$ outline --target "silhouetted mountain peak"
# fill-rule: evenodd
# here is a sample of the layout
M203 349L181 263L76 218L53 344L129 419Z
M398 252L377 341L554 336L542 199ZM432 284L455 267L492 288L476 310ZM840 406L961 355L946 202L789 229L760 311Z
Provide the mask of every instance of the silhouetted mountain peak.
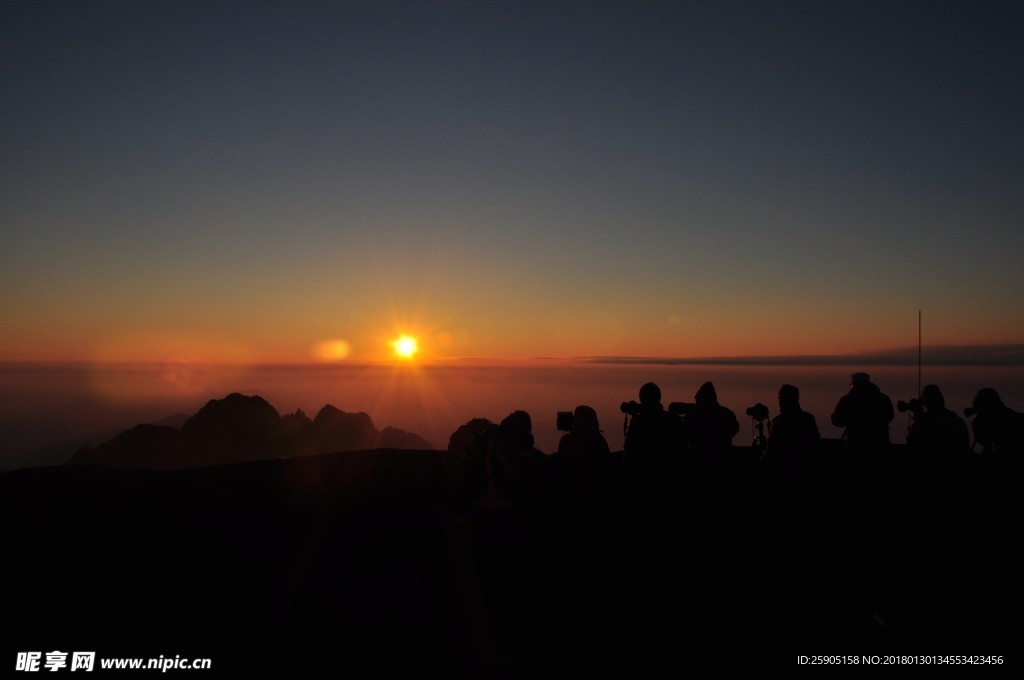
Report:
M295 412L281 416L280 421L281 436L286 439L291 439L295 437L302 436L305 431L312 426L312 421L301 409L297 409Z
M182 426L182 432L187 434L210 428L237 430L255 427L262 430L269 430L278 424L280 417L276 409L260 396L249 397L238 393L232 393L223 399L210 401Z
M313 421L300 409L298 409L293 413L286 414L281 416L282 423L291 423L290 427L295 427L299 423L306 425L311 425Z
M314 452L319 453L344 450L353 450L375 448L379 439L379 435L369 415L363 412L355 413L347 413L331 405L326 405L318 413L313 421L312 434Z
M338 425L343 423L355 427L362 428L368 426L375 429L370 416L366 412L351 413L345 412L329 404L323 407L316 415L313 422L316 427L325 427Z
M189 447L195 449L201 458L212 462L223 463L279 457L281 421L277 410L261 397L255 396L250 397L234 392L223 399L210 401L182 426L181 431Z
M399 428L387 427L380 431L380 435L377 447L382 448L428 450L433 448L431 444L417 434L409 432Z
M331 405L324 406L312 421L301 409L283 416L262 397L233 393L224 398L211 400L181 426L181 430L155 425L140 425L94 448L83 446L72 459L71 463L98 463L126 467L172 469L274 458L314 455L324 453L382 448L432 450L430 443L413 433L389 426L379 433L367 412L347 413Z

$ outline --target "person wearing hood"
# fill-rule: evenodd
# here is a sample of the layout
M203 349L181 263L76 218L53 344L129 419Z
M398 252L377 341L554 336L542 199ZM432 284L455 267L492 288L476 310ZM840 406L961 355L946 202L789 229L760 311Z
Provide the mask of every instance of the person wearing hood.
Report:
M695 396L695 404L683 417L683 427L697 468L707 471L722 472L733 469L732 440L739 430L739 424L734 412L718 403L716 389L711 381L703 384Z
M578 406L574 412L571 430L561 438L556 455L561 463L565 502L571 506L586 505L598 500L604 488L606 472L610 456L610 451L606 440L601 433L596 411L588 406Z

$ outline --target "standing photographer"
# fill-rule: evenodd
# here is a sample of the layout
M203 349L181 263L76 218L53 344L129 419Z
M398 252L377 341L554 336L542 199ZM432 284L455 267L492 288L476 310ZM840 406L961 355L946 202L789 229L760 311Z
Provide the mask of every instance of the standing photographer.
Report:
M724 472L733 468L732 439L739 431L739 424L734 413L718 403L716 390L710 381L703 384L695 396L695 405L683 416L683 427L686 439L690 444L699 470Z
M982 445L982 455L989 458L1007 461L1019 457L1021 453L1020 435L1024 420L1022 415L1005 406L998 394L992 387L979 390L973 401L972 408L965 410L965 415L976 415L971 426L976 442Z
M840 399L831 417L833 425L845 428L843 436L848 453L880 455L889 446L889 424L894 418L894 411L891 399L880 391L871 381L868 373L859 372L852 374L849 393Z
M596 411L592 407L582 405L575 408L571 428L560 440L557 452L551 457L561 468L565 503L570 507L587 505L596 502L604 489L606 474L610 458L610 451L606 440L601 432Z
M643 474L650 473L656 468L665 464L680 453L681 441L678 418L666 411L661 403L661 390L655 383L647 383L641 387L639 394L640 405L630 402L636 408L630 419L624 442L625 466L635 472ZM623 410L628 407L624 403Z
M780 415L771 421L766 449L761 459L761 468L787 479L797 479L802 477L807 467L808 459L821 440L814 415L802 410L800 405L798 387L784 383L778 393Z
M920 462L926 465L945 467L965 459L970 447L969 433L965 422L954 412L946 408L944 398L937 385L932 384L924 387L918 401L912 401L908 404L900 402L901 410L911 409L913 413L913 421L907 436L907 446L917 454Z

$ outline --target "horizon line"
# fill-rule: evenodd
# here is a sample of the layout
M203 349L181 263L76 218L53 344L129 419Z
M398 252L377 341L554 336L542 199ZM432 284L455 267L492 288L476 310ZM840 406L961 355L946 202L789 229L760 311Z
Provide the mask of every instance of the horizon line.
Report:
M710 365L733 366L787 366L844 365L897 366L916 367L918 363L918 346L835 354L761 355L706 357L658 357L598 356L578 357L579 361L598 364L636 365ZM984 345L940 345L922 346L921 361L922 366L979 367L1024 367L1024 344L1003 343Z
M918 346L831 354L756 355L690 357L611 355L599 355L560 357L543 356L512 358L484 357L437 357L421 359L411 364L438 365L461 361L504 364L526 361L621 365L709 365L732 366L826 366L831 365L918 366ZM102 361L87 359L0 359L0 366L14 367L45 366L131 366L181 364L192 364L213 366L320 367L407 365L405 361L354 358L332 362L284 360L231 361L215 360L180 361L161 359L144 360ZM1024 367L1024 344L1001 343L980 345L925 345L922 350L922 366L999 367Z

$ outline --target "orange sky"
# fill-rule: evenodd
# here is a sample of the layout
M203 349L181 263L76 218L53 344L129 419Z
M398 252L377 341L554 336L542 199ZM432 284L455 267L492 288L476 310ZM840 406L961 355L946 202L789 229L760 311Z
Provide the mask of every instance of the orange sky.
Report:
M116 297L137 296L133 304L104 303L99 293L91 302L59 295L47 300L6 301L4 332L0 339L0 360L201 361L240 363L394 360L393 341L405 334L419 341L415 361L461 357L508 359L534 357L623 356L691 357L842 353L916 345L918 311L900 296L831 304L823 300L743 298L731 286L694 295L653 292L647 297L621 295L606 305L601 298L559 294L560 287L502 294L499 283L481 273L477 284L471 271L462 273L451 286L463 292L443 291L428 301L399 302L366 284L358 294L339 294L333 299L323 291L310 291L308 300L281 294L268 300L258 293L230 301L214 298L187 305L168 303L159 292L127 288ZM927 344L976 344L1020 342L1022 317L1003 312L991 301L972 310L942 304L924 310L924 336ZM350 282L342 288L351 291L358 283ZM489 305L485 291L497 301Z
M1020 343L1024 337L1024 190L1024 79L1017 13L966 6L933 12L925 22L913 8L834 5L797 19L770 4L693 11L685 5L631 6L583 17L569 5L479 7L477 12L454 13L426 4L399 14L368 5L364 13L231 9L214 18L200 8L181 8L173 22L143 3L112 24L89 2L71 8L25 7L0 16L4 60L0 84L0 360L287 362L386 360L401 333L419 339L418 362L451 357L702 356L844 353L915 345L920 308L927 344Z

